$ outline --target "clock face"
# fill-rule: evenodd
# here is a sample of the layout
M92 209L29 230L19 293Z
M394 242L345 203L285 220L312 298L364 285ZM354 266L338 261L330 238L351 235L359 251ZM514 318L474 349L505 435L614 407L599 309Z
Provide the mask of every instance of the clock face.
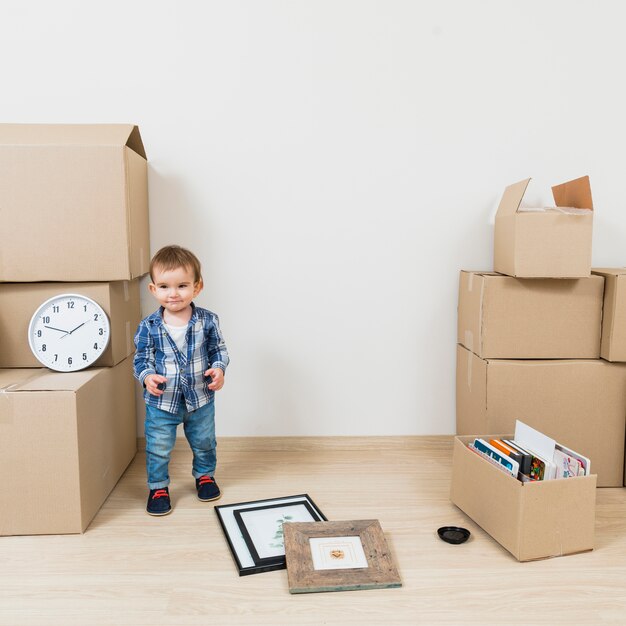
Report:
M95 363L107 347L110 336L110 327L108 318L98 303L85 296L74 294L60 294L41 304L31 319L29 327L29 341L32 352L43 365L57 371L67 372L81 370Z

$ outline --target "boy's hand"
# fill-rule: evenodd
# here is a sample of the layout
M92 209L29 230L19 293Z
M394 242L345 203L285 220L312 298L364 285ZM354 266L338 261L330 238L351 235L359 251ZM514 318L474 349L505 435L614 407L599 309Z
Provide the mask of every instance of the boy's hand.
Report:
M150 374L144 379L144 383L147 390L151 395L158 396L162 395L164 393L163 389L159 389L158 386L159 384L168 382L166 377L155 374Z
M209 368L204 374L205 377L211 377L212 381L208 386L208 388L214 391L218 391L223 387L224 383L224 374L222 368Z

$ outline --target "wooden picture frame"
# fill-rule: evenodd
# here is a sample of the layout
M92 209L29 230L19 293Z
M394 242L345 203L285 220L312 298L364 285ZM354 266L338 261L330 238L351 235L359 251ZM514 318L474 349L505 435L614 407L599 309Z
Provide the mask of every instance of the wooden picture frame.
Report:
M383 532L378 520L358 520L356 521L285 522L283 528L289 591L293 594L302 593L402 587L402 583L392 558ZM355 546L361 554L360 559L365 559L366 567L358 567L359 555L351 555L353 561L348 563L348 567L327 564L313 553L313 549L330 550L330 559L336 558L340 560L349 557L343 546ZM341 548L333 548L334 542ZM327 540L320 543L310 541Z
M247 512L258 512L288 510L290 506L306 510L312 520L323 520L327 519L307 493L297 495L215 506L214 508L240 576L265 572L280 569L285 569L286 565L284 551L279 555L273 555L269 558L262 558L263 554L258 544L255 549L255 539L258 543L258 537L251 529L246 527Z

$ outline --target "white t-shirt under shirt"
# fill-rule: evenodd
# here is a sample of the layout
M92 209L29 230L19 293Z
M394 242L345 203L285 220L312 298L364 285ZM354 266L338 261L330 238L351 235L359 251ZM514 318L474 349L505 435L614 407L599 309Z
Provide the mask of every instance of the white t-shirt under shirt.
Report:
M174 341L179 350L183 353L185 352L184 348L186 343L186 334L188 326L173 326L164 323L166 329L170 336Z

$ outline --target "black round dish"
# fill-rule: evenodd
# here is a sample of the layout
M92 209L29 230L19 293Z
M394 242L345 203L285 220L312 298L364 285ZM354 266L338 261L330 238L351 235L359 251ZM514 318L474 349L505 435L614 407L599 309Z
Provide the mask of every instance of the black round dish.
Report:
M468 540L470 536L470 531L465 528L450 526L438 528L438 536L444 541L451 544L461 544Z

